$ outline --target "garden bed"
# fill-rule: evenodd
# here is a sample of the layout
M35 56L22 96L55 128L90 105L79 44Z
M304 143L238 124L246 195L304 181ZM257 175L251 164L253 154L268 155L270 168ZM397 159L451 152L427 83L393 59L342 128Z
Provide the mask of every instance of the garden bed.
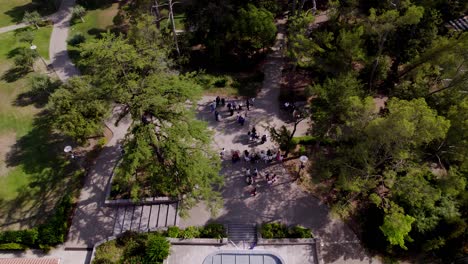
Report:
M171 244L178 245L225 245L229 242L226 237L226 230L223 225L216 223L211 223L201 227L190 226L185 229L181 229L177 227L171 227L162 229L158 231L146 233L137 233L129 231L117 237L111 237L103 241L96 243L93 251L91 263L95 264L130 263L147 263L149 257L148 252L152 250L168 254L160 254L165 257L149 263L158 263L168 256L170 251L169 249ZM149 240L154 240L158 242L150 245ZM129 260L135 261L137 262L129 262Z

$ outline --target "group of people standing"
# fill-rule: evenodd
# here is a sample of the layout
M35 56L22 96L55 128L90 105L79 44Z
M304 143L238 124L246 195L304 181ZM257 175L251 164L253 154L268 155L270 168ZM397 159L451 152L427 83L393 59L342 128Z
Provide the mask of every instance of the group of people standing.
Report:
M217 110L221 107L227 107L227 111L229 112L229 116L233 116L235 111L237 111L237 123L238 123L242 126L243 126L246 120L247 115L247 111L243 116L240 112L244 110L244 106L248 112L252 106L255 99L255 98L245 100L245 105L243 104L243 100L239 102L240 101L229 100L231 101L226 101L226 99L219 96L217 96L216 99L211 102L209 106L211 111L209 112L214 113L214 117L216 121L221 121L222 117L220 111Z
M262 176L259 172L257 168L255 168L252 173L250 168L245 169L244 167L242 171L245 171L245 181L247 185L251 185L254 187L253 188L250 192L251 196L256 196L257 194L257 188L255 184L261 180ZM266 182L268 186L272 186L277 180L277 175L274 173L272 174L266 171L265 176L265 182Z

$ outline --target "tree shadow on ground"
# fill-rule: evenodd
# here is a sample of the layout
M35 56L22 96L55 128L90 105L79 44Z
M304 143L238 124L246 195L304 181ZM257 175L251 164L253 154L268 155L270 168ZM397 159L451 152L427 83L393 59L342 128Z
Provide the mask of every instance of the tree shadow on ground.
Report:
M47 91L40 91L36 92L32 91L27 91L20 94L17 97L13 103L16 106L24 107L29 105L33 105L38 108L41 108L46 106L49 100L50 95L61 85L61 82L57 80L57 81L51 83L50 86Z
M31 72L30 69L23 67L13 67L6 71L1 78L3 80L9 83L14 82L20 79L26 75L30 72Z
M1 227L9 226L14 224L23 227L29 227L42 223L47 220L47 216L51 215L56 204L63 196L75 192L80 185L81 177L83 175L76 162L64 156L62 149L65 144L63 137L53 132L49 116L44 111L38 115L34 121L32 130L27 134L19 139L7 155L5 163L9 167L20 167L24 172L28 178L27 183L16 190L18 194L16 198L8 201L6 200L0 201L0 210L3 217Z
M21 6L19 6L13 7L13 8L5 12L4 13L12 18L12 22L16 24L22 22L25 12L27 11L29 12L36 11L42 16L44 16L50 14L54 11L53 8L44 8L42 4L37 1L33 1Z

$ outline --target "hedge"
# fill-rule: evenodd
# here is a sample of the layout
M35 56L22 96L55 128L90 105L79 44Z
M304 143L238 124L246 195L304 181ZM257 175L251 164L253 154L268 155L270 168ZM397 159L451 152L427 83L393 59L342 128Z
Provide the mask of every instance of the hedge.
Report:
M25 230L9 231L0 232L0 249L11 249L7 247L15 247L15 250L20 250L19 246L14 246L11 244L20 244L24 247L20 249L25 249L26 247L37 248L48 250L51 246L55 246L64 242L69 227L68 220L68 216L70 215L72 208L72 201L71 196L66 195L59 203L55 209L54 215L51 216L46 223L37 226L37 227Z
M310 229L300 226L292 226L288 228L286 225L279 222L268 223L262 224L261 230L261 234L263 238L270 239L293 238L313 238L313 236Z
M226 231L223 225L218 223L210 223L202 227L190 226L185 229L181 229L175 226L169 227L167 231L167 236L173 238L182 238L186 239L195 238L214 238L219 239L226 236Z
M24 245L16 243L5 243L0 245L0 250L26 250L28 247Z

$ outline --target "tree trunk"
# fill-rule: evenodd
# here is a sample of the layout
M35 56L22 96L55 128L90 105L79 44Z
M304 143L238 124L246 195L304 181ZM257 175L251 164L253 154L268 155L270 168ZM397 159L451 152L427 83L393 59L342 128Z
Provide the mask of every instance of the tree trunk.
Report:
M169 16L171 21L173 34L174 40L175 45L178 56L180 56L180 52L177 39L175 24L174 19L173 11L172 4L173 6L172 0L169 0L169 9L170 11Z
M374 78L375 76L375 72L379 63L380 57L383 51L383 47L387 37L388 31L384 33L384 34L379 40L379 47L376 59L375 58L374 64L372 69L370 78L369 83L369 91L372 91L373 87Z
M157 0L155 0L155 4L154 8L155 7L156 23L157 28L160 29L160 20L161 20L160 18L159 5Z
M294 125L293 130L290 135L288 139L288 148L287 148L284 156L286 157L288 156L290 151L289 147L297 130L297 127L299 123L303 121L303 119L299 121L295 121Z

